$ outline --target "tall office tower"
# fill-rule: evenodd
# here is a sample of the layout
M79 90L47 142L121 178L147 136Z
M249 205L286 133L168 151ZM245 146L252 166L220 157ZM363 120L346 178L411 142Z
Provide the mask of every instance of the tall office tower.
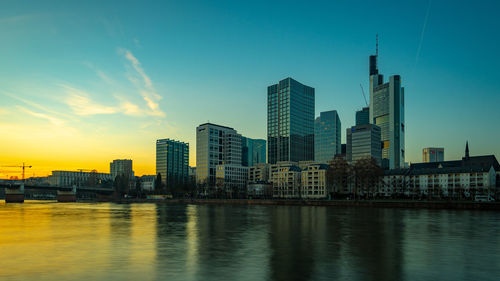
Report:
M254 165L258 163L266 163L266 140L260 139L253 139L245 137L242 137L242 166L246 166L249 167Z
M291 78L286 78L278 83L268 87L268 155L268 163L274 164L280 161L293 161L314 160L314 128L315 106L315 92L314 88L304 85Z
M156 141L156 175L161 174L162 183L166 184L167 188L182 184L188 183L189 175L189 144L182 142L169 139L160 139Z
M315 132L314 139L315 145L314 149L315 153L315 157L314 159L316 162L327 163L331 161L336 154L341 154L341 122L336 110L321 112L319 117L316 118L315 123Z
M134 177L133 167L132 163L133 164L131 159L115 159L110 164L110 173L112 177L113 180L119 175L125 176L129 178L129 179L133 177Z
M369 116L369 107L365 107L361 109L363 110L356 111L356 126L358 125L369 124L370 117Z
M378 126L371 124L363 124L365 125L360 125L349 128L346 131L346 139L347 143L346 148L346 160L350 163L354 163L359 159L371 157L375 159L380 166L381 162L381 130Z
M404 89L401 85L401 77L397 75L390 76L388 83L383 83L383 75L379 74L377 66L378 48L377 46L377 55L370 57L370 107L369 109L370 123L379 126L381 129L382 153L382 166L389 169L403 168L405 161L405 147L404 138L405 132L404 127Z
M423 151L423 162L443 162L444 160L444 148L434 148L430 147L428 148L424 148Z
M242 162L241 151L241 135L237 133L237 131L232 128L209 123L205 123L198 126L196 130L196 164L196 177L197 183L206 184L211 187L215 186L216 174L217 165L224 165L241 166Z

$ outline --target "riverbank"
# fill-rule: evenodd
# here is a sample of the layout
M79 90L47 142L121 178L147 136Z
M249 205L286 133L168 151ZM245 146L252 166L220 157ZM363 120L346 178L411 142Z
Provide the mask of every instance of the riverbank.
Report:
M151 203L174 204L205 204L224 205L228 204L233 205L281 205L304 206L317 206L340 207L364 207L387 208L402 208L439 209L475 210L487 210L500 211L500 203L482 203L471 201L428 201L406 200L279 200L257 199L167 199L163 200L145 199L127 199L123 198L115 201L117 203Z

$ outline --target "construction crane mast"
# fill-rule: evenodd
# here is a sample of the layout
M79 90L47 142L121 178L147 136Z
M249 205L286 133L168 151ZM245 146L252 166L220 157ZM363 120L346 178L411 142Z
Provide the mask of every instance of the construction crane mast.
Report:
M24 182L25 176L25 169L28 168L32 168L32 166L30 165L26 165L23 161L23 164L21 165L3 165L0 167L11 167L22 168L22 179Z
M361 83L360 85L362 92L365 102L365 103L368 108L369 105L367 101L363 86L362 85Z

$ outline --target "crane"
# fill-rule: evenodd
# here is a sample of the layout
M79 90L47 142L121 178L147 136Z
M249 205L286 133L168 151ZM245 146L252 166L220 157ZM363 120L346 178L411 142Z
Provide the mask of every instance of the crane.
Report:
M368 104L364 90L362 84L360 84L360 85L362 92L365 102L366 106L368 106Z
M22 179L24 182L25 176L25 169L28 168L32 168L32 166L30 165L26 165L23 161L23 164L21 165L3 165L0 167L11 167L22 168Z

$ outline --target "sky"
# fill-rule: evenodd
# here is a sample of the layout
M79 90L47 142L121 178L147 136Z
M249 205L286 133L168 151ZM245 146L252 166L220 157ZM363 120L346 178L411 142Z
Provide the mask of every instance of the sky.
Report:
M375 53L375 35L379 36L379 70L387 80L390 75L400 74L405 88L406 162L421 162L423 147L445 147L445 160L460 159L464 153L465 141L469 141L471 155L494 154L500 160L500 23L498 19L499 1L367 1L184 1L3 1L0 13L0 166L29 163L28 176L44 176L55 170L96 169L100 172L109 172L109 163L114 159L133 159L136 175L155 174L155 140L163 137L190 143L190 165L196 165L195 127L207 121L234 128L245 137L266 139L267 126L267 87L289 76L316 89L316 116L322 111L337 110L342 121L342 139L345 143L345 129L355 124L355 111L365 106L360 84L368 91L368 56ZM19 168L0 167L0 178L19 174Z

